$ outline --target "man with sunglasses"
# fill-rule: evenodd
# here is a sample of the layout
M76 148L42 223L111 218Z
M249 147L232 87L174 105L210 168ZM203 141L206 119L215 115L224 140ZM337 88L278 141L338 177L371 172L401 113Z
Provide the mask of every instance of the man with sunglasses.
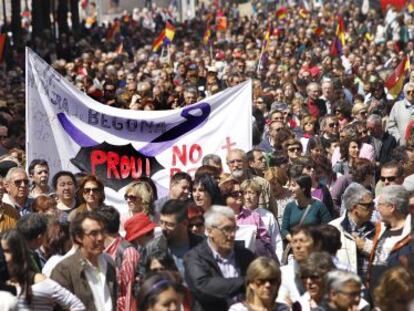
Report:
M371 192L361 185L357 183L351 183L346 190L343 195L342 201L346 209L345 214L329 223L341 232L341 247L336 254L340 262L351 267L363 280L368 270L368 257L374 234L375 226L370 220L374 210L374 202Z
M3 202L8 204L14 207L18 212L22 216L28 214L32 212L31 206L33 201L29 196L29 179L27 174L23 168L19 167L14 167L9 170L5 178L5 186L7 193L3 197Z
M404 99L396 102L393 106L389 116L387 129L390 134L394 136L397 141L401 145L405 145L405 132L407 128L409 121L413 119L414 115L414 83L408 82L404 87L403 91L404 93Z

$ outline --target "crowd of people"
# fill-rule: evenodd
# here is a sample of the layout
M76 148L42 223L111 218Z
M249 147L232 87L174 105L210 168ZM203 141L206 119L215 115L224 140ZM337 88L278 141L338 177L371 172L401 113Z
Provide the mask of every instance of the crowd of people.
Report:
M381 10L351 1L313 1L289 2L284 6L252 0L253 16L243 16L236 6L219 0L210 6L199 5L195 19L178 22L173 11L152 6L125 13L108 24L99 25L96 20L96 4L88 1L80 38L63 32L55 43L48 32L32 39L28 28L23 34L24 41L79 89L101 104L132 110L161 110L182 108L248 79L253 80L253 146L251 150L231 149L224 160L215 154L204 155L193 177L181 171L171 177L168 195L160 198L151 176L141 176L123 190L127 214L105 202L105 182L85 172L60 171L50 177L49 163L42 159L32 159L27 168L24 149L24 58L18 49L14 50L0 81L0 310L135 310L254 311L311 310L330 311L381 310L414 310L414 134L414 68L396 70L403 61L414 56L414 10L409 6L398 12L392 6ZM154 51L152 43L168 22L176 29L174 39ZM391 74L401 86L396 95L389 90ZM340 48L332 43L340 39L343 44Z

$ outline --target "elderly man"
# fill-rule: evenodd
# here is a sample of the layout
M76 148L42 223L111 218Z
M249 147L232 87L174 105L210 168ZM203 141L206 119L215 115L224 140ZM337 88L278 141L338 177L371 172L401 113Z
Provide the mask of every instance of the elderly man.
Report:
M52 272L51 278L77 296L86 307L87 310L96 311L104 310L107 311L116 310L117 293L116 286L117 280L115 266L113 261L108 254L103 253L105 246L105 222L103 218L95 212L86 212L77 214L70 224L71 237L73 241L79 248L74 254L66 258L57 265Z
M29 179L24 169L19 167L14 167L9 170L5 178L5 185L7 193L8 194L3 196L3 202L13 206L18 212L20 216L27 214L32 212L31 205L33 201L29 196Z
M361 299L361 293L362 283L359 277L353 273L340 270L335 270L328 273L325 278L326 293L326 297L321 306L321 310L330 311L338 311L359 310Z
M357 183L351 183L347 188L343 195L343 200L346 210L345 214L329 223L341 232L341 249L337 252L337 256L340 262L352 268L354 272L364 279L368 268L368 259L372 244L372 239L374 234L375 228L374 224L370 221L374 208L374 202L371 192L361 185Z
M366 123L366 127L370 134L369 143L374 147L375 155L375 159L378 164L383 164L391 160L392 152L397 145L395 138L387 132L384 131L382 125L382 118L378 115L372 114L368 116Z
M405 84L403 91L404 93L404 99L399 101L394 104L390 113L388 121L388 125L387 129L390 134L394 136L397 142L401 145L405 145L405 134L409 121L413 119L414 113L414 83L408 82L410 83Z
M391 185L383 188L377 199L377 209L380 213L382 222L376 226L375 235L373 239L373 245L370 256L370 268L369 272L371 288L376 285L379 277L387 268L387 262L390 256L393 255L410 242L411 224L411 216L409 213L409 193L402 185Z
M212 206L208 212L204 214L207 239L189 252L184 259L186 279L189 288L193 295L194 303L191 310L196 311L227 311L230 305L235 302L239 301L240 297L244 292L245 286L245 277L247 268L254 258L254 254L244 247L235 244L235 235L237 228L234 211L231 208L222 206Z
M270 184L267 180L259 176L255 176L250 173L248 169L248 163L246 154L243 150L239 149L233 149L228 152L227 157L227 164L230 171L231 176L235 179L241 183L247 179L253 179L260 185L262 189L261 194L259 200L259 207L263 207L269 210L277 217L277 208L276 201L273 197Z
M312 82L307 85L306 89L307 93L307 97L306 106L310 114L316 118L322 117L322 116L326 114L327 110L326 109L325 101L319 98L320 94L320 88L319 84L315 82Z

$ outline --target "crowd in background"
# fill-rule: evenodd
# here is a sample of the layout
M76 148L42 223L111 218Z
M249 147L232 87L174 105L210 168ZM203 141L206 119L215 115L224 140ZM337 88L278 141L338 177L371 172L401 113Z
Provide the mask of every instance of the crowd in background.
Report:
M0 73L0 241L0 310L53 310L57 308L73 310L203 310L208 311L273 310L412 310L414 293L413 219L414 213L414 72L408 62L414 55L414 9L411 4L399 11L390 6L382 10L352 1L290 2L283 6L254 0L252 16L241 16L238 5L223 4L199 5L195 19L177 22L174 11L151 6L124 13L109 23L97 24L95 3L87 2L80 38L76 40L70 32L61 34L56 42L48 32L32 39L29 27L23 34L24 42L78 88L101 104L132 110L154 110L179 109L251 78L253 87L253 146L251 150L231 149L224 160L214 154L204 156L193 177L181 171L171 177L168 196L159 197L151 177L142 176L125 188L124 198L129 211L125 215L105 203L104 181L86 172L61 171L50 177L48 162L36 158L25 168L24 52L7 45L12 56ZM169 23L175 30L174 39L155 50L153 42Z

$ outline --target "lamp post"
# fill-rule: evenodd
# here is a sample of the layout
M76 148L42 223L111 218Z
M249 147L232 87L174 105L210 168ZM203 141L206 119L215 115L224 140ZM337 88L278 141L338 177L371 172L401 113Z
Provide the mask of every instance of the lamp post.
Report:
M3 28L7 28L7 20L6 5L6 1L4 0L2 0L3 8L3 17L4 23Z

